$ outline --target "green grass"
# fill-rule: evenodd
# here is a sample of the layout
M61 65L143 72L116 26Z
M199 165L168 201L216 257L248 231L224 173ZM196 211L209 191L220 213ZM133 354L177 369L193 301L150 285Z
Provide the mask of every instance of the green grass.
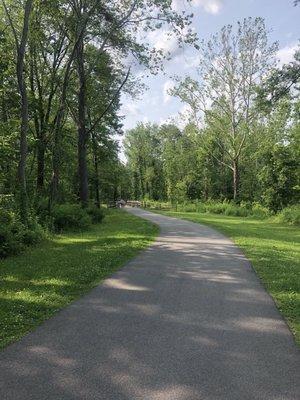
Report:
M106 217L102 224L95 225L88 230L81 233L68 233L55 236L38 247L29 249L23 254L0 261L0 349L18 339L73 300L87 292L104 278L122 266L142 249L148 246L158 233L158 228L150 223L120 210L108 210Z
M271 220L261 220L248 217L246 218L209 214L203 214L191 212L157 211L163 214L209 225L229 236L243 251L247 257L252 263L257 273L263 282L267 290L273 297L279 309L287 321L293 333L295 334L296 342L300 345L300 228L277 223Z

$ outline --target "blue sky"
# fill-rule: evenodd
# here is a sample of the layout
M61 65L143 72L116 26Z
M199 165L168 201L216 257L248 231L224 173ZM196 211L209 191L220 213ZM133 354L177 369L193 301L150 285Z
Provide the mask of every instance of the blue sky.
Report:
M263 17L270 32L270 42L279 41L278 57L282 63L289 62L300 38L300 5L293 7L293 0L193 0L191 9L194 15L193 28L197 31L199 39L206 39L218 31L226 24L233 24L237 21L249 16L256 17ZM165 69L164 74L143 78L143 82L148 86L148 90L143 93L140 99L132 99L126 96L122 96L122 103L121 114L125 116L124 121L124 128L129 129L135 126L138 121L147 122L155 122L159 124L175 119L179 112L184 111L184 105L178 100L167 95L167 91L172 85L172 76L179 75L193 74L197 57L197 51L187 46L179 52L175 42L166 38L162 32L156 32L148 38L150 43L169 51L173 54L172 60L165 63ZM173 0L174 6L178 8L186 7L184 0Z

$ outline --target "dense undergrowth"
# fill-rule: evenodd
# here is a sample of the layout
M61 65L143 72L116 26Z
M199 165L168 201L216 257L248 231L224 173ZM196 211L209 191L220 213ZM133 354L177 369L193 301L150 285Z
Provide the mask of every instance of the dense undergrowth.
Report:
M50 214L45 207L40 209L37 215L34 213L28 216L27 224L22 223L20 216L13 202L0 205L0 258L4 258L11 255L18 254L29 246L38 244L44 240L52 233L62 232L70 230L79 231L87 229L93 224L102 222L104 215L104 211L100 208L94 206L90 206L84 209L79 204L62 204L54 206ZM42 220L43 224L38 221Z
M150 209L183 212L209 213L229 216L246 217L252 217L260 219L265 219L270 218L275 222L287 223L293 225L300 225L300 205L295 205L285 208L277 214L272 213L269 209L256 202L252 203L243 201L239 204L227 201L220 202L218 201L212 201L202 202L198 201L178 203L162 202L148 200L143 202L143 206Z

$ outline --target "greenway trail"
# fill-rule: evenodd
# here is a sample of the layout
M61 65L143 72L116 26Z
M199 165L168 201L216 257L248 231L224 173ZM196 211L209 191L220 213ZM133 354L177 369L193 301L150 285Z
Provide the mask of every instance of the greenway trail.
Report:
M299 352L286 325L246 259L238 248L227 238L206 226L155 214L138 209L128 209L131 213L146 218L160 226L161 232L155 243L126 266L82 298L60 312L18 342L8 347L0 353L0 399L5 400L92 400L253 400L295 400L300 398L300 367Z

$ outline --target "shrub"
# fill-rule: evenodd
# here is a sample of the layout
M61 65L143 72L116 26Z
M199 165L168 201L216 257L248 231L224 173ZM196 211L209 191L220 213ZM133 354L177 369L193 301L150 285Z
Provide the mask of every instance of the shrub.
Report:
M99 208L95 206L91 206L87 208L87 212L88 214L91 218L93 223L101 223L105 216L104 211L102 208Z
M224 200L223 202L219 201L211 200L203 203L197 200L194 201L186 202L171 205L170 203L165 203L154 201L147 201L147 207L154 209L171 209L183 212L193 212L219 214L230 216L234 216L243 217L253 216L261 219L266 218L270 215L270 210L258 203L252 203L248 201L242 201L238 204Z
M53 208L52 215L53 219L53 223L55 230L59 231L67 229L83 229L88 227L92 222L90 215L80 205L76 204L60 204L62 205L57 205Z
M250 211L246 208L242 206L239 206L235 204L228 203L226 205L224 214L228 216L232 216L247 217L250 213Z
M36 212L42 222L43 221L49 216L49 201L48 199L44 197L40 197L37 202L35 209L36 209Z
M24 247L23 238L24 240L25 231L24 227L20 221L17 216L13 211L8 211L0 208L0 257L6 257L6 256L19 253Z
M195 203L191 203L185 202L182 204L178 204L177 209L179 210L177 211L190 212L195 212L197 211L196 206L196 204Z
M172 209L172 207L171 203L167 202L158 201L152 200L145 200L142 202L142 206L146 208L161 210L164 209L164 210L168 210Z
M205 211L209 213L221 214L225 214L226 206L229 204L225 202L224 203L220 202L215 202L211 201L205 204Z
M252 215L258 218L262 219L267 218L270 214L270 212L268 208L263 206L259 203L255 202L252 206Z
M7 257L7 256L20 253L26 246L36 244L40 242L46 238L46 233L42 227L38 223L33 217L29 221L28 227L25 227L21 222L17 213L11 210L7 210L0 208L0 257Z
M35 245L39 243L47 237L47 233L45 229L39 224L35 218L31 218L29 222L28 228L25 229L23 239L23 243L26 245Z
M206 212L205 203L197 202L196 205L196 212L202 213Z
M276 219L280 222L284 222L293 225L300 225L300 205L295 205L283 209L278 215Z

